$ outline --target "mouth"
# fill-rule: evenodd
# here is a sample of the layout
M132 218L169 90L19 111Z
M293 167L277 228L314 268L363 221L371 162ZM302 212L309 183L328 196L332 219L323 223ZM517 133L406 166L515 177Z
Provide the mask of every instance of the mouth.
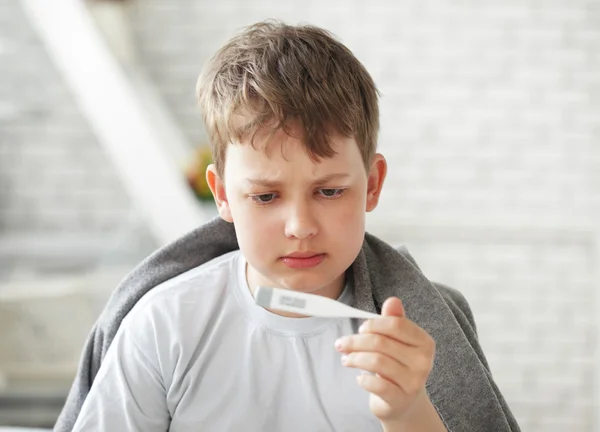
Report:
M303 252L297 251L299 252L294 252L290 254L283 257L284 258L295 258L304 259L309 258L320 255L324 255L324 254L313 251L307 251Z
M310 268L315 267L322 263L326 256L326 254L309 251L310 252L295 252L291 254L285 256L281 258L283 264L291 268L297 269L306 268Z

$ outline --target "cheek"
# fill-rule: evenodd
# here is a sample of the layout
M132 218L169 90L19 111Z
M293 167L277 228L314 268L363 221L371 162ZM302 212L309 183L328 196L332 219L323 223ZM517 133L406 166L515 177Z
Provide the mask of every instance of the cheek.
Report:
M337 209L335 218L340 226L355 226L364 224L366 209L366 201L363 194L358 193L347 198Z
M273 246L273 241L277 236L277 227L262 209L255 209L241 207L235 207L235 211L232 210L234 223L238 240L240 247L246 254L254 256L264 251L269 250L269 246Z
M359 208L356 207L352 208L346 208L339 211L335 213L335 217L333 214L328 218L331 229L342 230L347 230L351 228L356 228L362 226L364 223L364 216L363 211Z
M330 241L333 241L343 248L355 249L355 245L362 245L365 227L365 200L352 197L352 200L348 200L333 211L329 210L328 215L321 220L326 220L328 224L327 231L329 233Z

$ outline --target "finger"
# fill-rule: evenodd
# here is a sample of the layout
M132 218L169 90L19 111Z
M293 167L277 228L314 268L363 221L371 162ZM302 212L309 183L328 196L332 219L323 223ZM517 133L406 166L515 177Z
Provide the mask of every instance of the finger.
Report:
M375 333L390 337L400 342L413 346L421 346L433 342L428 333L406 317L385 317L365 321L359 328L359 333Z
M335 346L338 351L347 354L354 352L373 352L383 354L391 358L417 372L424 372L429 373L433 365L433 352L420 348L401 343L394 339L378 334L359 334L341 338L337 340Z
M383 303L381 315L385 316L389 316L404 317L405 315L405 311L401 300L395 297L391 297L387 299Z
M401 389L404 393L409 394L420 389L426 380L426 375L412 373L406 366L383 354L377 353L357 352L342 356L342 364L347 367L357 368L378 375Z

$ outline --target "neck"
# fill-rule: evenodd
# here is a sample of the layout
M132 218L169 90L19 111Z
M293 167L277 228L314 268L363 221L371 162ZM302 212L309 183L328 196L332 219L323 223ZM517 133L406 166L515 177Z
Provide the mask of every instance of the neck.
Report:
M315 289L305 290L307 289L297 290L292 287L284 286L277 284L266 278L256 271L250 264L246 263L246 279L249 289L254 297L256 290L259 286L267 286L305 292L330 298L335 299L339 298L343 290L345 283L345 273L333 281L324 286ZM277 310L267 309L272 313L282 316L293 318L306 318L307 316L294 313Z

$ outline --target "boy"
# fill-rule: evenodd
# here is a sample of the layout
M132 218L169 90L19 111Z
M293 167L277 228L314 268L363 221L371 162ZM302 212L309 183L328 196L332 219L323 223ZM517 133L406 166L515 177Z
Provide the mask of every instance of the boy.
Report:
M212 145L215 163L206 172L220 217L158 252L135 270L113 295L86 346L76 381L55 430L96 431L447 431L519 431L517 424L493 381L477 339L470 310L464 298L454 290L427 281L406 251L397 251L365 232L365 213L376 208L386 173L386 161L376 150L379 121L377 90L370 76L350 51L326 32L314 27L265 22L251 27L224 46L208 64L199 80L198 97ZM350 319L302 317L263 309L255 304L252 296L258 286L273 286L326 296L385 316L360 325Z

